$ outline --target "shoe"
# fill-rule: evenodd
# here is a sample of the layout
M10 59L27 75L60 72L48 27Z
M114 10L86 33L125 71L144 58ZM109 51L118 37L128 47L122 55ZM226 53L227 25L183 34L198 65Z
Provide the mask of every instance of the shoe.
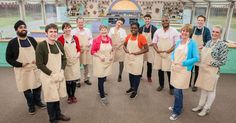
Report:
M120 76L118 76L118 80L116 81L121 82L122 81L122 77Z
M168 118L173 121L178 119L180 115L179 115L172 113L170 117Z
M35 107L29 107L29 110L28 111L30 115L34 115L36 112Z
M130 89L126 91L126 94L128 94L134 91L131 87Z
M82 86L80 85L82 84L78 83L75 85L79 88Z
M157 91L162 91L163 89L163 87L159 86L157 89Z
M50 121L50 123L59 123L58 120L53 120L55 121Z
M148 82L152 82L152 81L151 77L146 77L148 78Z
M192 91L195 92L199 89L195 86L193 88L192 86Z
M203 106L198 105L197 107L193 108L192 109L193 112L198 112L202 110L203 108Z
M199 114L198 112L198 116L202 116L201 117L205 116L209 113L209 109L207 109L203 108Z
M77 98L75 97L71 97L72 103L77 103Z
M101 98L100 102L104 105L108 105L108 101L107 98L103 97L105 98Z
M135 98L137 96L137 92L133 91L130 96L130 98Z
M171 106L167 108L171 111L173 111L173 107Z
M45 109L46 107L47 106L43 103L41 102L37 102L39 103L36 103L36 106L40 107L41 109Z
M60 117L59 115L58 120L65 121L69 121L70 119L71 118L62 114L60 114Z
M83 82L86 83L88 85L92 85L91 81L90 83L89 80L87 80Z
M173 89L170 89L169 92L170 95L173 95L174 91Z
M72 104L73 102L72 101L72 97L68 97L67 102L68 104Z

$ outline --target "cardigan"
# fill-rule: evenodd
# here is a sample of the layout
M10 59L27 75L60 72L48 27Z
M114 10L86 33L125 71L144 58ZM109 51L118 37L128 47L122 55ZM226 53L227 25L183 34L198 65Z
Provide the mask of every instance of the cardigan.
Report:
M100 34L98 37L93 40L93 44L91 49L91 53L92 55L98 51L99 51L102 40L102 36ZM108 35L106 36L108 41L109 42L102 42L105 43L110 43L112 46L112 41L110 37Z

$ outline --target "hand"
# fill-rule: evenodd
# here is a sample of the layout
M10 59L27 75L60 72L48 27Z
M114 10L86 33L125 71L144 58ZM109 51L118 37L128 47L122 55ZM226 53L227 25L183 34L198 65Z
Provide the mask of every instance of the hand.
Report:
M167 54L169 54L173 51L170 50L165 51Z
M33 61L30 63L35 64L36 64L36 61Z
M112 56L109 60L111 62L113 60Z
M135 52L131 53L129 54L135 55L139 55Z
M105 58L99 57L102 62L105 62Z
M202 45L197 48L201 49L205 46Z
M150 43L149 46L151 46L151 47L155 45L152 43Z

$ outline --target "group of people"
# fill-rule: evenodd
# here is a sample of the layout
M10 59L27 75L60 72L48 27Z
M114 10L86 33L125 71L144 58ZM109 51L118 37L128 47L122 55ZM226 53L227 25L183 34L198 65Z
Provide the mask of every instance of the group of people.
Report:
M166 71L168 77L170 92L174 97L174 105L168 108L171 112L170 120L176 120L181 114L183 110L183 90L191 87L192 71L195 71L195 77L193 87L193 91L197 91L197 87L201 88L201 94L199 104L191 110L198 113L199 116L204 116L208 113L211 106L214 101L216 91L216 87L220 72L220 67L226 63L228 47L221 39L222 27L218 26L214 26L211 34L209 29L203 25L207 19L201 15L197 17L197 26L192 27L190 24L186 24L181 28L180 33L174 28L170 27L170 20L168 16L163 16L161 20L162 28L158 29L151 23L151 16L148 14L144 16L145 25L141 27L137 22L130 23L130 34L127 35L122 26L125 22L125 18L119 18L116 23L108 32L108 27L103 25L99 27L100 33L97 37L93 39L91 31L84 27L84 18L80 17L76 18L77 28L73 29L70 24L66 22L62 24L63 34L58 37L58 27L54 24L48 24L45 28L46 40L39 43L37 43L33 37L27 36L27 27L24 21L18 20L14 27L18 36L12 39L8 44L6 54L6 61L13 66L18 90L24 93L29 109L29 114L35 114L35 105L43 108L47 108L50 123L58 123L59 120L65 121L69 121L71 118L61 113L60 106L60 98L68 95L67 104L77 103L77 98L75 97L76 85L80 87L82 78L87 85L91 85L89 78L89 65L92 65L93 75L98 78L98 91L101 98L101 104L106 105L109 103L105 93L104 84L108 76L112 74L112 67L114 62L119 62L118 82L122 81L123 68L129 75L130 86L125 93L130 94L130 98L136 98L140 82L143 72L143 67L144 61L147 61L147 78L148 82L152 82L152 69L158 70L159 86L156 91L162 91L164 87L164 72ZM43 90L43 94L46 105L41 102L41 87ZM83 77L80 70L83 66Z

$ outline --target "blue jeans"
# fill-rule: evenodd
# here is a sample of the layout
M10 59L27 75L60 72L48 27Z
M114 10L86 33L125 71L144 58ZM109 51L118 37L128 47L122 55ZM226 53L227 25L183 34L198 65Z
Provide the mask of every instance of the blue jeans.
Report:
M130 73L129 74L130 86L133 90L137 92L140 82L141 75L134 75Z
M98 78L98 88L100 95L101 98L104 98L105 96L104 87L104 83L106 79L106 77L100 77L102 78Z
M183 105L183 94L182 89L174 89L174 97L175 97L173 109L173 113L179 115L182 113Z

